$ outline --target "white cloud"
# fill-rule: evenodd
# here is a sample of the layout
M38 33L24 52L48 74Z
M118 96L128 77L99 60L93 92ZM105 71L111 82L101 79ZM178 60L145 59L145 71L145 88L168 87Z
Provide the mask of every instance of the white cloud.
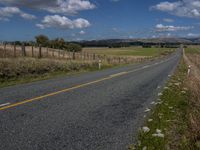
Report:
M152 8L163 11L173 11L179 7L180 6L180 2L172 2L174 3L169 2L165 1L167 2L162 2L158 4L157 5L152 7Z
M26 13L25 13L17 7L1 7L0 10L0 20L8 21L10 17L13 17L14 15L18 15L25 19L31 19L29 20L33 19L37 18L33 15Z
M174 22L174 20L169 18L164 18L163 21L166 22L170 23Z
M86 32L82 30L83 31L81 31L78 33L82 35L86 34Z
M91 25L88 20L82 19L84 18L80 18L73 20L72 20L64 16L54 15L53 16L47 15L49 16L45 16L44 19L43 19L41 24L36 24L36 26L42 29L48 28L52 28L69 29L73 29L78 28L80 29L88 27Z
M182 17L199 18L200 18L200 1L198 0L180 0L182 1L171 2L167 2L169 1L162 2L150 8L153 9L161 11L170 13L170 14Z
M166 26L162 24L157 24L156 27L155 26L157 32L168 32L181 31L193 29L195 27L189 26L171 26L173 25Z
M30 0L32 1L26 0L0 0L0 3L5 5L16 6L24 7L28 8L32 8L36 9L43 10L53 13L74 14L77 14L79 11L88 10L94 9L96 6L88 0L41 0Z
M190 37L199 37L200 35L200 34L192 33L188 33L187 36Z

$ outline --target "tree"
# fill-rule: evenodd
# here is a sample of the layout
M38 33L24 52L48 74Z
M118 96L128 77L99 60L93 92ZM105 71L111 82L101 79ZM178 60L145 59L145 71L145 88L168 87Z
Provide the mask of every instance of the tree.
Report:
M78 44L73 43L69 43L67 46L67 51L74 52L78 52L82 51L82 47Z
M56 39L49 41L49 46L56 49L66 49L66 44L63 38L56 38Z
M47 36L43 35L39 35L35 37L36 41L37 44L41 46L47 46L49 41L49 38Z

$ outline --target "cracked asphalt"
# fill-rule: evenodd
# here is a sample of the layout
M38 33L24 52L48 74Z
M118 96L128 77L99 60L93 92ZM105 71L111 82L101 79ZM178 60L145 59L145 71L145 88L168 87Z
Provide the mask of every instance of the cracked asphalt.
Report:
M168 57L141 64L131 65L99 71L64 77L9 87L0 89L0 149L3 150L125 150L130 144L135 142L137 136L138 128L142 126L144 119L144 110L151 107L150 103L156 100L158 93L163 89L158 87L163 87L165 83L176 68L181 58L181 49Z

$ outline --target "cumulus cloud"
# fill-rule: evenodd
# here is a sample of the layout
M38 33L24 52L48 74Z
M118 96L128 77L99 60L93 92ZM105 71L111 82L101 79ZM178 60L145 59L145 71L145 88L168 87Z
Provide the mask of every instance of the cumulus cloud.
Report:
M79 11L88 10L94 9L96 6L88 0L41 0L30 0L32 1L24 0L0 0L0 3L5 5L16 6L24 7L28 8L32 8L36 9L43 10L53 13L74 14L77 14Z
M47 15L49 16L45 16L41 23L36 25L38 27L42 29L48 28L52 28L69 29L76 29L76 28L80 29L88 27L91 25L88 20L81 18L77 18L79 19L72 20L64 16L54 15L53 16Z
M24 12L17 7L1 7L0 10L0 20L8 21L10 17L13 17L14 15L18 15L25 19L31 19L29 20L37 18L35 16Z
M183 0L179 1L173 2L164 1L166 2L161 2L156 5L151 7L151 9L157 10L170 13L171 14L182 17L199 18L200 18L200 1L198 0Z
M162 24L157 24L156 27L155 26L157 32L168 32L181 31L193 29L195 27L189 26L171 26L173 25L166 26Z

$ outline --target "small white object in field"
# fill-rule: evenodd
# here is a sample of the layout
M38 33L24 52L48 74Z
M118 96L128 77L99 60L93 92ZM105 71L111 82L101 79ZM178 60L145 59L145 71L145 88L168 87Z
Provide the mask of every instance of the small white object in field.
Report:
M148 119L148 122L152 122L154 120L152 119Z
M159 137L164 138L164 134L160 133L161 134L155 134L157 133L151 135L154 137Z
M171 77L171 75L168 75L168 77Z
M147 147L146 146L142 148L144 149L141 150L147 150Z
M164 87L165 90L170 88L168 88L168 87Z
M173 109L173 107L169 107L169 109Z
M145 127L142 128L144 133L147 133L151 130L149 128L145 126Z
M186 94L186 91L181 91L181 93Z
M162 96L163 94L162 93L158 93L158 96Z
M191 70L191 66L189 64L188 69L188 77L190 74Z
M145 108L147 109L143 112L148 112L152 110L148 108Z
M156 133L161 133L162 131L160 129L156 129Z
M164 134L161 133L163 132L159 129L156 129L156 133L152 134L153 137L160 137L164 138Z
M150 103L153 105L156 103L154 101Z
M138 146L141 146L141 141L138 141Z
M159 86L156 88L160 89L162 87Z
M179 83L174 83L174 85L179 86L181 84Z

